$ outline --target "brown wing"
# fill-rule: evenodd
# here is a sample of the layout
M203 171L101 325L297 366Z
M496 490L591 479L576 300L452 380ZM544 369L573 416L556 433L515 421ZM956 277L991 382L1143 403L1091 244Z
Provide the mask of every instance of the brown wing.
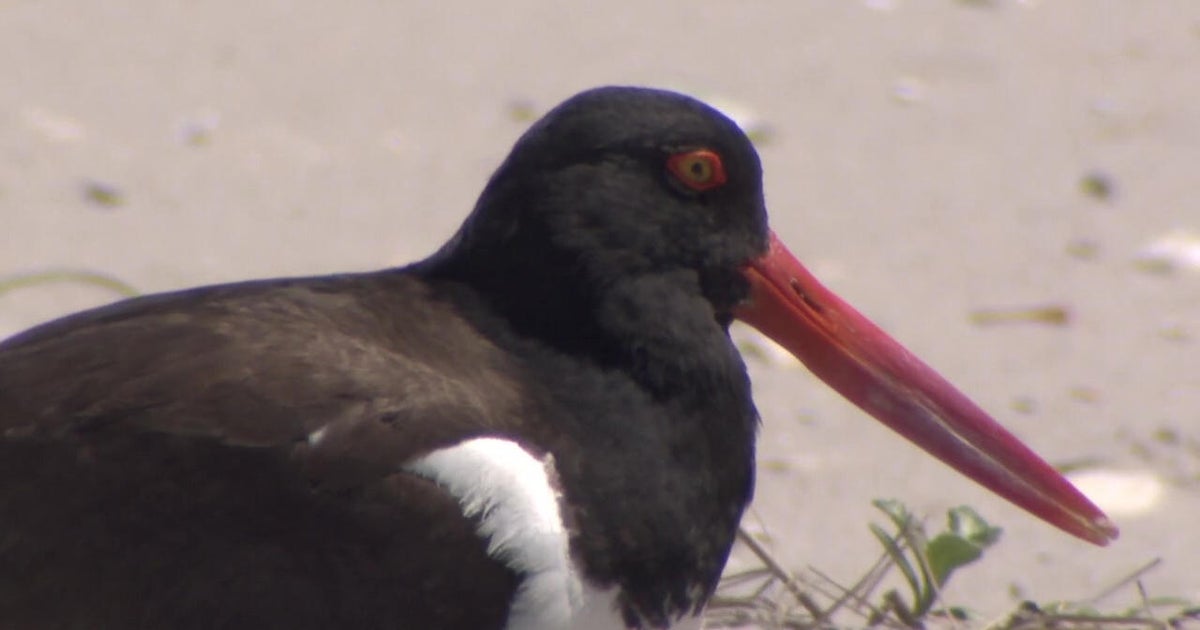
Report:
M0 627L245 628L499 627L517 577L492 561L453 500L424 480L397 471L414 456L471 435L516 429L521 401L504 356L416 278L393 272L346 277L249 283L137 299L52 322L0 344Z

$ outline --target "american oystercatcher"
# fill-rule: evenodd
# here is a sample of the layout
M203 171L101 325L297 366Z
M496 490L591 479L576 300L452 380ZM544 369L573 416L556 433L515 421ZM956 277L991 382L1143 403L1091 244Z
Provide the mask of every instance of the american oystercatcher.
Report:
M733 319L745 321L782 344L852 402L944 461L1025 509L1075 536L1103 545L1118 533L1112 523L1070 484L960 393L815 280L768 230L757 152L733 122L697 100L670 92L614 86L577 94L532 126L497 171L458 233L430 258L399 269L311 278L259 280L136 298L59 319L10 338L0 348L0 628L422 628L519 629L692 627L714 590L753 489L757 415L745 367L727 332Z

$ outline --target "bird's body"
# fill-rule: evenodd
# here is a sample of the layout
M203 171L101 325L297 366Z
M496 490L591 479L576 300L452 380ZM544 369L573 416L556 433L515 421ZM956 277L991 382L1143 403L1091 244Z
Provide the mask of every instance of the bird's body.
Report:
M659 628L694 621L716 585L752 489L757 417L745 368L726 330L759 285L743 268L770 251L757 155L734 124L695 100L664 92L611 87L586 93L559 107L528 132L489 184L470 219L443 250L409 267L363 274L247 282L137 298L42 325L0 344L0 626L27 628L553 628Z
M24 553L51 547L73 564L79 590L108 602L172 602L149 616L151 627L180 627L221 613L240 592L258 627L374 627L397 627L392 615L412 613L415 603L458 602L445 616L430 609L428 627L485 627L501 621L516 576L486 556L469 520L427 479L402 470L403 463L471 437L504 436L539 454L552 453L564 493L603 506L615 502L659 517L636 523L596 508L576 525L596 544L579 548L606 583L638 564L628 595L656 619L679 613L714 586L743 506L750 496L755 419L744 371L729 340L711 319L711 359L673 377L706 384L707 396L658 398L630 372L545 348L479 307L479 297L459 283L424 281L409 269L362 275L256 283L148 297L32 331L5 344L0 369L6 440L0 442L0 463L6 531L14 536L0 551L4 568L25 567L1 593L19 593L42 584L47 605L64 591L61 564ZM111 549L63 546L75 531L112 531ZM487 588L464 589L458 572L489 579ZM355 593L365 600L351 604L328 601L321 593ZM426 523L460 521L449 532L424 528ZM650 610L659 601L679 601L676 610ZM365 576L355 563L375 557ZM108 555L118 550L126 562L113 564ZM363 510L369 496L381 505ZM445 563L447 552L465 557Z

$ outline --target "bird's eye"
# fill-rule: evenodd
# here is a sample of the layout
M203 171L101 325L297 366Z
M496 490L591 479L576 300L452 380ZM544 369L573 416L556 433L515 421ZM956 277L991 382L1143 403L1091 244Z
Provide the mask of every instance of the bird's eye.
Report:
M720 157L716 152L706 149L697 149L674 154L667 159L667 168L681 183L698 192L713 189L727 182L727 177Z

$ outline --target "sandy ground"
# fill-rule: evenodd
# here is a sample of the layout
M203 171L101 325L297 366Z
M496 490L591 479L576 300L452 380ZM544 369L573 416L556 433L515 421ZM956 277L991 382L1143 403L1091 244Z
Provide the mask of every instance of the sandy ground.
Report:
M0 4L0 275L64 268L102 270L145 292L260 276L377 268L423 256L445 239L468 211L485 179L527 123L523 119L586 87L611 83L663 85L732 104L768 134L761 146L774 227L820 276L1057 463L1083 463L1093 492L1121 524L1123 537L1107 550L1076 542L995 499L863 417L798 367L757 359L751 363L764 423L760 488L751 527L769 532L779 556L796 569L812 565L849 584L878 553L866 527L874 497L897 497L936 519L950 506L969 503L1006 529L1005 541L983 563L957 576L947 596L997 615L1018 597L1086 598L1154 557L1166 562L1143 580L1151 594L1200 598L1200 275L1181 253L1174 272L1136 263L1148 245L1175 230L1200 230L1195 171L1200 159L1200 5L1188 0L939 1L609 2L588 5L532 0L502 3L372 2L9 1ZM103 290L55 284L0 294L0 337L49 317L113 299ZM976 309L1046 306L1068 309L1065 326L1031 321L981 327L969 317ZM1088 194L1080 184L1090 174L1108 184L1109 195ZM1131 588L1105 605L1134 602Z

